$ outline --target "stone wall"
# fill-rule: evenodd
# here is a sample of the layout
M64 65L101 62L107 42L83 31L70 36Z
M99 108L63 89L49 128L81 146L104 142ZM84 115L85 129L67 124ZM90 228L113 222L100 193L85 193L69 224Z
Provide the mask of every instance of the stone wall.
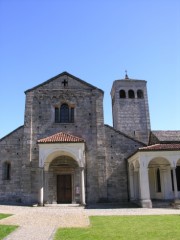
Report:
M148 144L150 131L150 124L149 109L147 91L146 85L146 81L140 80L127 79L125 80L118 80L114 81L113 86L111 92L112 101L113 119L113 124L114 128L125 133L130 136L138 140ZM125 90L126 98L120 98L120 90ZM134 91L134 98L129 98L128 94L129 90ZM138 90L142 90L143 94L142 98L138 98L137 93Z
M36 88L26 92L26 107L25 112L24 135L23 150L24 148L23 161L26 166L26 173L23 177L23 190L27 198L36 197L38 193L39 184L38 175L38 166L39 156L37 140L49 136L58 132L65 132L85 139L86 145L86 167L85 171L86 183L86 197L87 202L96 202L100 199L106 198L105 163L104 134L103 98L103 92L100 90L88 84L85 84L68 76L68 86L64 87L62 83L64 81L65 75ZM65 103L74 106L74 115L75 120L74 123L55 123L55 107L62 105L60 104ZM28 172L29 165L31 170Z
M139 147L143 146L143 144L130 138L124 134L118 131L107 125L105 125L106 143L106 161L107 183L107 198L109 202L117 202L126 201L129 199L128 192L128 181L127 160L128 156L129 156L136 151Z
M21 203L22 201L21 197L22 195L21 188L21 184L22 178L21 177L23 169L22 166L22 152L23 126L22 126L0 140L0 170L0 201L7 202L12 202ZM4 178L4 163L9 163L10 165L10 178L8 179Z

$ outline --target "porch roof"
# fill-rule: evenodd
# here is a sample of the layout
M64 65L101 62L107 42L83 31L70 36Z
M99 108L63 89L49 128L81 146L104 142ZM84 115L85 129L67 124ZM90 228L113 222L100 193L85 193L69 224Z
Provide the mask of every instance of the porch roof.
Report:
M144 147L139 148L138 150L141 151L175 151L180 150L180 143L172 143L170 144L156 144Z
M60 132L61 133L57 133L53 135L49 136L45 138L40 139L36 142L41 143L82 143L86 141L82 138L80 138L76 136L71 135L71 134Z

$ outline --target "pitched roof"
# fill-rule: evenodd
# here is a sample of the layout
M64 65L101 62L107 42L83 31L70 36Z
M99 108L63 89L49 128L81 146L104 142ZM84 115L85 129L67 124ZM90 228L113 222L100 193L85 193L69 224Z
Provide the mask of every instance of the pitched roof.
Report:
M180 143L172 143L170 144L156 144L144 147L139 148L138 150L141 151L175 151L180 150Z
M168 143L177 142L175 143L179 142L180 144L180 131L152 131L151 133L150 140L150 144L161 143Z
M103 93L104 93L103 90L100 89L88 83L83 80L82 80L79 78L78 78L75 76L65 71L57 75L42 83L38 85L37 85L34 87L25 91L25 95L28 91L29 92L38 88L39 87L40 87L46 84L51 82L56 79L65 75L70 77L71 78L72 78L81 83L86 85L87 86L93 88L91 89L96 89L102 92Z
M105 127L109 128L115 132L121 135L122 135L127 138L131 139L131 140L140 144L146 146L146 144L128 135L118 130L113 127L108 125L109 124L104 124Z
M65 133L61 132L59 133L57 133L53 135L49 136L45 138L40 139L36 142L41 143L80 143L85 142L84 139Z
M1 141L13 134L22 129L23 129L24 125L23 125L19 127L14 130L0 139L0 141Z

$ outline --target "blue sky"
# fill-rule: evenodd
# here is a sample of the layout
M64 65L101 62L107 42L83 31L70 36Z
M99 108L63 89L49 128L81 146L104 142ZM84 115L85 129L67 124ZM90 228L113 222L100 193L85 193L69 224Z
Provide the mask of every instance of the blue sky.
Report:
M151 129L156 130L175 130L180 129L180 17L180 0L174 0L76 0L31 0L27 1L21 0L0 0L0 79L1 83L0 102L1 115L0 120L0 138L7 134L19 126L23 124L24 117L25 97L24 91L45 81L61 72L66 71L104 90L104 107L105 123L112 125L110 92L113 81L124 78L126 68L130 78L147 80L151 123Z

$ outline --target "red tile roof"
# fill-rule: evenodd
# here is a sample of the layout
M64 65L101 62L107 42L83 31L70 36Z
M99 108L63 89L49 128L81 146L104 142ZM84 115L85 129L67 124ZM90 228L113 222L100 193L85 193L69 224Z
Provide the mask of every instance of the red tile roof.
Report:
M139 148L139 151L169 151L176 150L180 150L180 144L177 144L173 143L171 144L156 144L145 147L143 147Z
M57 133L51 136L41 139L40 139L36 142L41 143L76 143L85 142L84 139L65 133L61 132L59 133Z

